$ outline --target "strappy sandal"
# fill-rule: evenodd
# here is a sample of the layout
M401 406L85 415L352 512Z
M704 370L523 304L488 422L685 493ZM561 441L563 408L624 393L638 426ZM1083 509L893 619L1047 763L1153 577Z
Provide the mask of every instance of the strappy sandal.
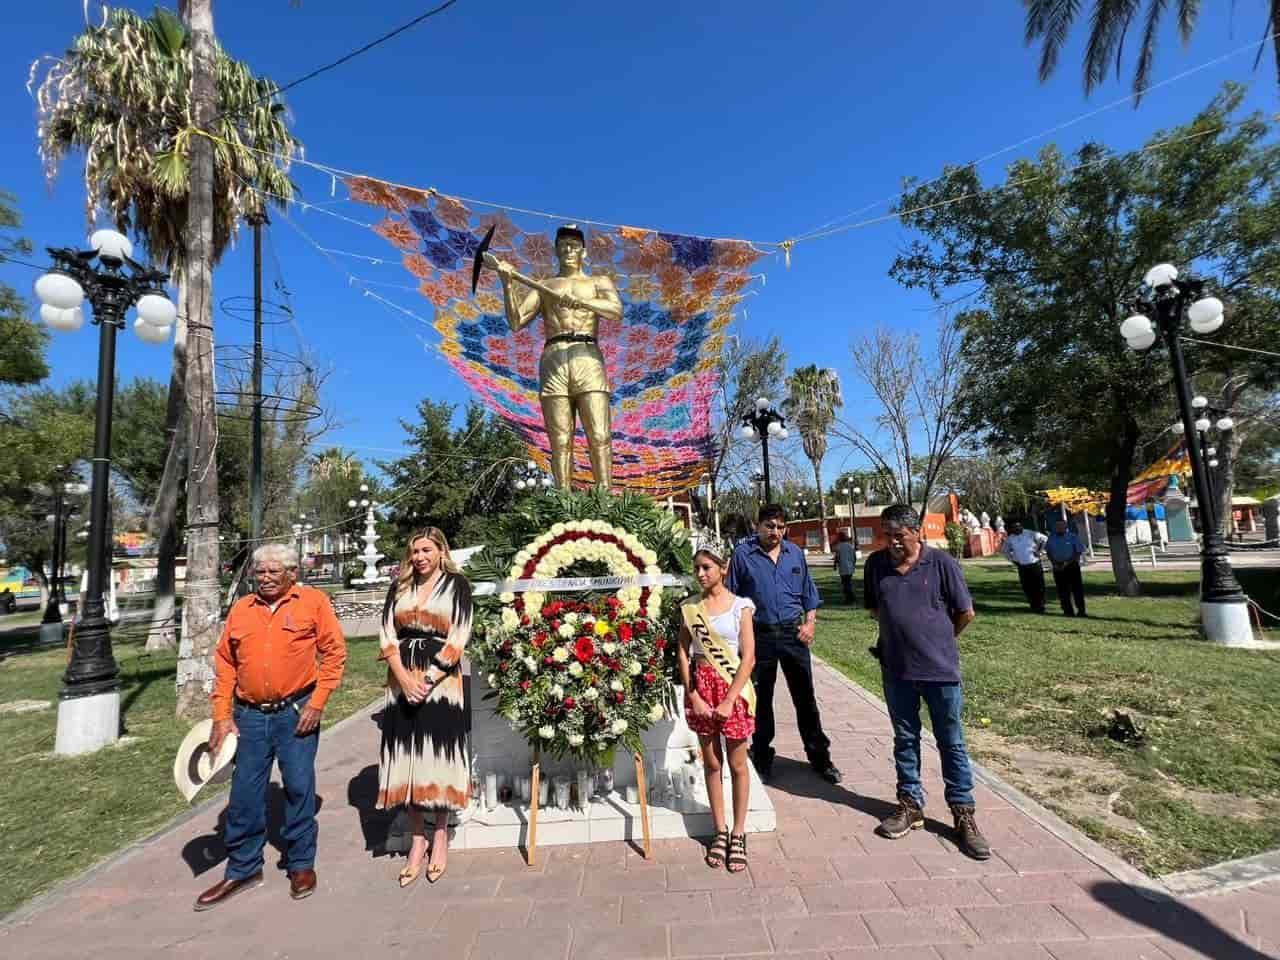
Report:
M715 836L708 848L705 858L706 864L710 867L716 869L723 867L727 859L730 835L728 830L721 830L716 832Z
M730 834L727 861L728 872L736 874L746 870L748 863L746 853L746 834Z

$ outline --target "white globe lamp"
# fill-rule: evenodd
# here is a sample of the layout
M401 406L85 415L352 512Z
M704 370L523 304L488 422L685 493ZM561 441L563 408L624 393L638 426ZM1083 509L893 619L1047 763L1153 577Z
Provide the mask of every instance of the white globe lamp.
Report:
M96 231L90 236L89 241L91 248L95 250L101 258L110 260L121 261L132 256L133 249L131 243L126 236L114 230L105 229Z

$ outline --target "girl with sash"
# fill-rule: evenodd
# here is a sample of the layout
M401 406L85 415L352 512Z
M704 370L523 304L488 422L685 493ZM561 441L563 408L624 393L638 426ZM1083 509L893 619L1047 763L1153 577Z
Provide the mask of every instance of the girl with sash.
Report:
M711 868L727 867L734 874L747 868L745 825L749 798L748 740L754 731L755 698L750 679L754 664L753 601L730 593L724 583L727 566L725 551L718 546L704 546L694 554L695 576L701 588L700 600L682 605L683 622L678 653L679 668L686 694L686 717L689 727L699 736L708 795L716 832L705 858ZM732 782L733 832L727 829L722 783L722 770L727 753Z

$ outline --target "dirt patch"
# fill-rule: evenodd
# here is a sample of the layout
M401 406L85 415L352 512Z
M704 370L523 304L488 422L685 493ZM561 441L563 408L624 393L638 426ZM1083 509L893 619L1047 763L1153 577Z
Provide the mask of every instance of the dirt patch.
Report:
M1146 837L1148 833L1139 822L1124 814L1128 805L1123 798L1125 788L1146 782L1104 760L1031 747L982 730L969 730L966 734L975 755L1013 785L1039 799L1049 799L1075 817L1094 819L1113 829ZM1158 770L1153 770L1162 791L1172 798L1186 801L1203 814L1221 813L1226 804L1234 818L1262 821L1275 815L1274 805L1251 798L1221 794L1184 787Z

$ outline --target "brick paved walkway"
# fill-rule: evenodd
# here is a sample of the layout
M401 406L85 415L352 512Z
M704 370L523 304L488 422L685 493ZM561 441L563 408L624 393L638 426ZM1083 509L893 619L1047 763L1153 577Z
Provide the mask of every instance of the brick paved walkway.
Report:
M893 843L871 832L894 794L887 725L877 706L824 667L818 672L824 720L847 781L831 789L792 758L803 752L781 695L778 779L772 790L780 829L751 839L749 873L737 877L705 868L697 841L660 841L651 864L623 844L547 848L536 869L526 868L516 851L456 852L441 883L398 890L394 880L402 860L373 856L387 822L370 810L376 777L376 733L369 711L325 738L320 753L321 826L318 894L292 903L283 873L270 869L267 885L207 914L192 913L191 899L221 874L221 849L215 837L217 810L205 811L81 883L38 904L34 913L0 929L0 955L16 958L115 957L436 957L448 960L633 960L773 956L810 960L949 960L960 957L1027 960L1164 960L1199 957L1250 960L1280 957L1280 882L1196 900L1154 902L1123 883L986 787L979 788L979 817L997 853L983 865L958 854L943 821ZM932 815L946 820L935 754L927 766Z

